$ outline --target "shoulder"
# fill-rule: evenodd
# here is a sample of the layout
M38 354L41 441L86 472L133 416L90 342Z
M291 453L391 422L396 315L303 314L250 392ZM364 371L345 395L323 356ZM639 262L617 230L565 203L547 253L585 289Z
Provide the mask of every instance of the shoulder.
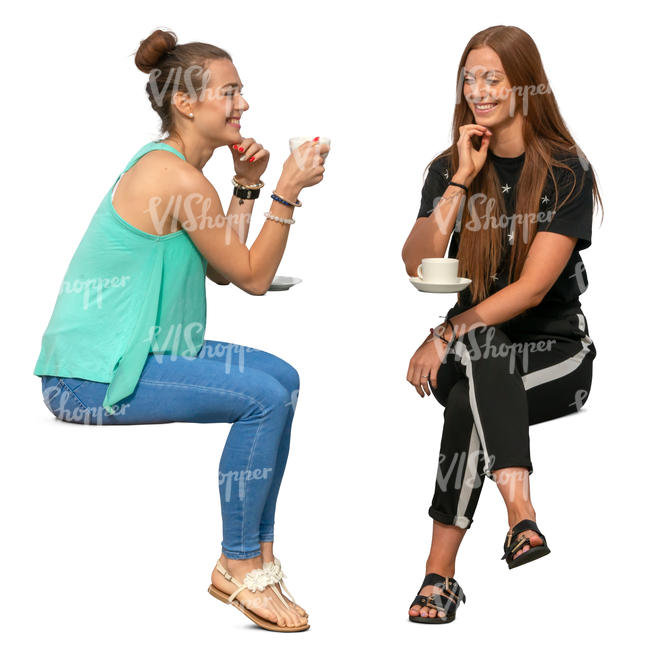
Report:
M593 184L593 170L589 161L586 157L575 152L565 151L553 152L552 173L552 179L550 173L547 179L550 190L556 184L560 199L591 191Z
M191 164L173 153L165 150L155 150L142 157L136 165L140 170L142 177L151 179L151 183L158 187L161 194L188 194L196 192L204 192L208 189L214 189L202 172Z
M434 174L447 181L451 178L451 154L449 150L445 150L436 156L428 165L427 178Z

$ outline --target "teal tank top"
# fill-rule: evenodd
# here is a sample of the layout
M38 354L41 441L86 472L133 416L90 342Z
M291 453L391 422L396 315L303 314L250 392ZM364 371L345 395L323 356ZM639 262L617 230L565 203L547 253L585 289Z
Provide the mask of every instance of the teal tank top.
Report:
M113 191L121 177L144 155L153 150L168 150L184 160L182 153L164 143L155 140L141 148L118 177L100 204L73 256L65 275L47 328L42 337L40 354L33 374L79 378L109 384L103 404L110 413L115 413L114 404L133 393L149 354L156 353L195 357L203 346L206 315L205 281L207 262L184 230L160 236L147 233L133 226L119 216L112 204Z

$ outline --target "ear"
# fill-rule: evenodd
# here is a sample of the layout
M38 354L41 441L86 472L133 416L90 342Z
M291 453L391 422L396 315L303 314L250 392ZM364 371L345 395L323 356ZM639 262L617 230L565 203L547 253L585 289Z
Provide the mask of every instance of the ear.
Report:
M177 91L173 96L171 102L172 106L176 108L183 116L189 118L191 113L193 113L194 105L193 107L194 102L191 101L188 94L180 91Z

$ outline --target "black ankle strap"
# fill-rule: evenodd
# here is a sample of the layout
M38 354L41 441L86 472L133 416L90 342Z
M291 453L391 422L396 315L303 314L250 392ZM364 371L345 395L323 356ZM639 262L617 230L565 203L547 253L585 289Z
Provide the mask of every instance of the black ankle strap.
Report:
M519 522L514 526L512 530L512 534L513 538L522 532L526 530L532 530L541 535L541 533L535 521L526 519Z

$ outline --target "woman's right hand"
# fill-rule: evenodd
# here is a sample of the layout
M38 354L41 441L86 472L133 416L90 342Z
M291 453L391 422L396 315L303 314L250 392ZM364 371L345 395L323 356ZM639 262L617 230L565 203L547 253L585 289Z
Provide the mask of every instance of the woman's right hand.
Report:
M478 174L485 163L487 156L488 147L492 133L488 128L482 125L472 124L460 126L460 135L457 144L459 155L459 166L455 176L462 178L463 184L469 185ZM473 145L470 137L475 135L482 136L480 149L476 150Z
M322 181L324 173L324 160L322 154L330 151L329 145L313 140L304 143L295 149L284 163L281 177L281 181L299 189L315 185Z

